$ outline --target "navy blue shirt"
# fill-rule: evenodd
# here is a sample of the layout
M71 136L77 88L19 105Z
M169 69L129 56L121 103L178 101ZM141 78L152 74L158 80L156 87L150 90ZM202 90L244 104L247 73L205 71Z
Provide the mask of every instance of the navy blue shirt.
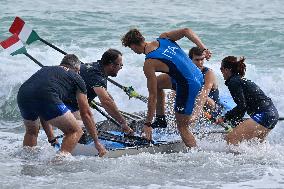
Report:
M19 95L18 93L19 100L34 102L35 101L43 101L48 103L52 103L56 104L61 103L66 100L72 98L76 98L76 93L78 90L82 93L86 94L87 92L85 84L83 80L79 74L70 69L68 70L62 67L58 66L50 66L42 68L34 74L26 81L22 85L19 90Z
M107 89L107 77L104 72L103 67L99 62L97 62L81 64L80 69L80 74L86 85L87 90L87 94L88 100L89 102L93 100L97 95L94 90L93 88L96 87L101 87ZM69 99L65 101L65 104L73 111L77 111L78 109L78 105L76 99Z
M93 100L97 95L94 90L93 88L96 87L101 87L107 89L107 77L104 72L103 67L99 62L92 62L94 63L83 64L81 65L80 70L80 74L83 79L85 82L87 89L87 94L89 101Z
M265 94L255 83L251 81L244 78L242 78L238 75L232 75L230 78L225 81L225 85L227 85L233 99L237 106L232 109L225 114L225 119L228 120L238 120L242 118L246 112L250 115L260 112L265 111L270 108L273 104L272 100L268 97Z

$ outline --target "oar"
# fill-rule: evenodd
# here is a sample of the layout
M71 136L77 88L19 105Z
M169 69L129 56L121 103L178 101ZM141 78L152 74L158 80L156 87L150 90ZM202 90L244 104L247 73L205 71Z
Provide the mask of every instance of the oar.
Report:
M229 124L225 123L219 123L221 124L217 124L224 128L226 132L231 132L233 129ZM204 114L206 118L207 118L214 123L215 123L217 119L213 117L210 113L206 112Z
M23 54L30 58L32 60L38 65L41 67L43 67L43 65L28 53L24 45L16 34L14 34L5 40L1 42L0 43L0 44L9 54L13 56L19 54Z
M29 45L30 44L38 40L49 46L54 49L63 54L66 55L67 53L54 45L41 38L35 31L28 27L24 21L20 17L16 17L9 30L12 34L14 34L18 35L20 39ZM139 94L134 90L132 86L128 87L126 87L120 84L109 78L107 78L108 80L109 81L115 85L123 90L129 97L130 98L134 97L146 103L148 102L148 98Z
M120 113L125 117L129 119L131 119L135 121L143 119L145 119L141 116L137 115L126 112L119 110ZM97 106L104 107L102 105L94 100L92 102L96 104Z
M149 102L148 101L148 98L137 93L132 86L128 87L122 85L109 78L108 77L108 81L109 81L115 85L123 90L129 97L130 98L132 98L133 97L138 99L144 102L145 103Z
M279 121L283 121L284 119L284 117L279 117L278 119Z
M96 110L104 116L113 123L120 128L121 128L121 125L114 119L107 114L96 105L94 101L91 101L90 103L90 107L91 107Z

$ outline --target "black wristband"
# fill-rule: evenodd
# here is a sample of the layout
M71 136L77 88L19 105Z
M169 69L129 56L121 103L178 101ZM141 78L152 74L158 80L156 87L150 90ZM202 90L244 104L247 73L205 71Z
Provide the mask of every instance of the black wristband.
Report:
M53 138L52 140L48 140L48 142L52 144L52 143L56 142L57 138Z
M149 127L153 127L152 126L151 122L146 122L143 124Z
M202 53L207 50L209 49L204 48L202 51Z

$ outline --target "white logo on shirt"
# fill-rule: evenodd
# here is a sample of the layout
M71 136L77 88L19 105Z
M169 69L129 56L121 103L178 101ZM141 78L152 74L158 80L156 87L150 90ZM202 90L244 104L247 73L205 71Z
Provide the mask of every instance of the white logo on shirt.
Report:
M175 50L179 48L175 47L168 46L168 47L162 54L170 58L172 58L172 55L176 55L176 54Z

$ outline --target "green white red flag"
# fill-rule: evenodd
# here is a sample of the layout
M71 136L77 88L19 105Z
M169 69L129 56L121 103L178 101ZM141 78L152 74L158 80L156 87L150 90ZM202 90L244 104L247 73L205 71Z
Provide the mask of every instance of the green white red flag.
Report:
M18 36L14 34L15 35L13 35L7 39L1 42L0 43L0 44L9 54L13 56L19 54L23 54L27 53L26 48L25 48L23 43L21 41Z
M21 40L29 45L30 44L37 40L39 40L39 37L37 33L29 27L27 25L20 17L16 17L9 30L12 34L16 34Z

